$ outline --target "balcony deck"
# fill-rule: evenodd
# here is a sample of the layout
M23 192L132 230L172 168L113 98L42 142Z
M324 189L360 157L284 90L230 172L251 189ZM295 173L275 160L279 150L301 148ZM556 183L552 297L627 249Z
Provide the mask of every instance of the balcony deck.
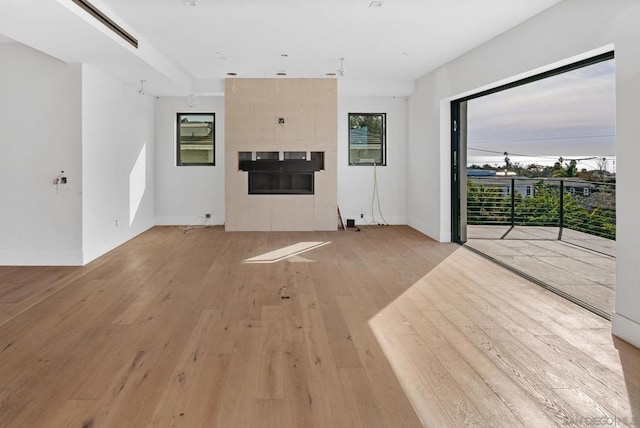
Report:
M487 226L471 225L467 227L468 246L489 256L499 262L540 281L553 288L576 298L610 316L614 308L614 298L616 279L616 247L614 241L567 229L562 231L562 239L558 240L559 228L550 227L515 226L511 231L509 226Z

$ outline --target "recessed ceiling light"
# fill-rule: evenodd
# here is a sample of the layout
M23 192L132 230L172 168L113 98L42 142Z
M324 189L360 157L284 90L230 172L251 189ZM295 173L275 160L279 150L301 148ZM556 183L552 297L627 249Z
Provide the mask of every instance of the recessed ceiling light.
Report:
M234 72L227 72L226 74L229 76L237 76L238 73Z
M196 0L183 0L183 5L187 7L197 7L198 5Z
M403 55L406 56L410 55L409 54L409 53L405 51L404 51L400 53Z
M287 53L283 53L279 56L284 57L288 57L288 54Z
M369 8L378 8L382 6L385 2L386 1L379 0L375 0L370 2Z

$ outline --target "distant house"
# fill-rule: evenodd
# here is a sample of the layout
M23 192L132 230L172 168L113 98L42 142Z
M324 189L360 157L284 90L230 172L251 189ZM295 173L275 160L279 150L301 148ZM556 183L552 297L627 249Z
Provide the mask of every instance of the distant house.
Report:
M530 197L534 195L535 191L534 185L540 180L538 179L517 177L514 172L514 175L501 171L477 169L468 169L467 174L468 180L477 185L481 185L489 187L499 188L504 198L511 195L512 187L512 183L516 193L517 192L523 197ZM511 179L514 179L513 184Z
M363 127L350 129L349 141L351 156L351 161L356 160L360 163L367 163L372 164L375 162L379 162L383 158L381 154L383 145L382 144L381 133L369 132L368 126L361 126Z
M495 170L485 169L467 169L467 177L494 177L496 176L496 172Z
M576 178L565 178L564 181L564 185L565 191L569 192L572 196L582 196L586 197L592 194L597 191L596 184L582 179Z
M502 193L505 197L510 195L512 185L511 180L514 179L514 183L515 191L524 197L529 197L534 195L535 191L534 185L541 180L538 178L529 178L519 177L503 171L476 169L468 169L467 174L468 180L477 185L482 185L488 187L497 187L501 189ZM573 196L584 197L588 197L598 192L598 187L595 183L578 178L568 177L570 178L562 178L564 185L564 190ZM551 183L558 183L555 178Z
M211 122L184 122L180 124L181 132L180 130L181 136L184 140L189 139L196 141L200 139L208 137L212 134L213 126Z

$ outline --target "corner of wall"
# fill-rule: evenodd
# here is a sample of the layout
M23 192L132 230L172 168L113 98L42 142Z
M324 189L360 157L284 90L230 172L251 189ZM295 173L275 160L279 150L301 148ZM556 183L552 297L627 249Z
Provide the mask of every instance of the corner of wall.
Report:
M628 342L636 347L640 348L640 323L634 321L624 316L614 312L612 319L612 334Z
M441 238L440 231L432 227L427 223L422 221L415 218L408 218L408 226L413 228L427 236L439 242L447 242L446 240L444 241Z
M90 66L82 65L82 146L82 256L83 262L87 263L152 227L155 215L155 141L154 128L155 106L153 96L146 94L139 94L135 88L122 82L100 69Z
M209 224L216 225L225 224L225 99L221 96L203 96L195 98L193 108L189 97L164 96L155 100L155 122L154 126L155 142L155 225L185 225L202 224L204 214L212 214ZM176 114L189 112L215 114L215 166L176 166Z

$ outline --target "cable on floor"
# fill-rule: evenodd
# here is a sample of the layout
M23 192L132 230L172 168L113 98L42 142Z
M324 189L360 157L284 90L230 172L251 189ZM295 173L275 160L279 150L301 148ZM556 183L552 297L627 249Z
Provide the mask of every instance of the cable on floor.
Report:
M197 229L201 229L209 227L210 225L208 224L209 218L204 218L204 220L203 224L199 225L179 226L180 230L185 234L187 233L191 230Z
M389 224L384 217L383 213L382 213L378 187L377 176L376 164L374 161L373 166L373 173L374 177L373 184L373 194L371 203L372 225L381 225L388 226ZM374 207L374 203L377 199L377 205L378 211L383 222L384 223L378 223L375 218Z

